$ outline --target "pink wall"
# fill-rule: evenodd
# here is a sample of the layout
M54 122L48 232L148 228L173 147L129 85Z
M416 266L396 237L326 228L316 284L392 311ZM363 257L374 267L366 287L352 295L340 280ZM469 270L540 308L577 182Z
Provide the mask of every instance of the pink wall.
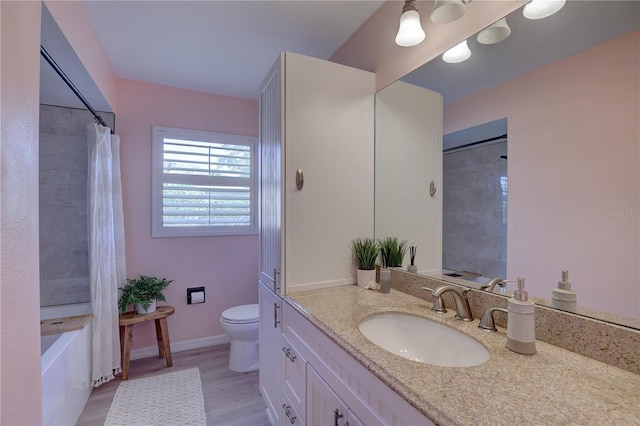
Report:
M45 0L44 3L91 77L99 88L103 96L116 113L116 77L104 52L97 36L90 23L82 2L76 1Z
M418 1L417 5L420 14L422 26L426 34L425 42L413 47L401 47L395 44L395 37L397 33L403 2L390 0L385 3L333 54L329 60L376 73L376 89L379 90L417 68L463 40L494 22L526 3L522 0L508 1L474 1L466 6L466 13L457 21L447 24L434 24L429 18L435 1Z
M0 425L36 425L42 422L41 405L39 299L38 175L32 171L38 168L39 109L39 56L41 7L39 2L0 2L1 35L0 122L0 301Z
M131 278L139 274L154 275L175 280L166 291L167 302L176 308L176 313L168 320L171 342L177 342L224 334L218 321L222 311L232 306L257 302L258 236L176 238L151 238L151 168L152 126L155 125L256 136L258 131L258 104L256 100L238 99L129 80L117 79L118 112L116 119L116 129L121 138L122 150L122 169L127 260L127 276ZM151 324L135 326L133 348L155 345L155 332ZM206 286L206 304L186 305L186 287Z
M508 118L509 146L508 245L508 277L525 276L531 294L548 298L560 279L562 269L568 269L573 287L577 292L579 304L640 319L639 206L640 187L639 164L640 125L640 30L598 46L456 102L444 109L444 134L504 117Z

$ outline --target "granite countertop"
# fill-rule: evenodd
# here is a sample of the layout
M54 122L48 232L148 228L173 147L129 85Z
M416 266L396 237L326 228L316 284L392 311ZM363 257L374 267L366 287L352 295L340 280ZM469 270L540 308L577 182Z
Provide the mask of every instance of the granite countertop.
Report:
M446 314L433 313L429 302L392 289L389 295L351 285L331 288L290 293L285 300L306 317L317 327L388 386L435 423L443 425L640 425L640 376L540 341L536 342L537 351L536 355L519 355L505 348L506 329L499 327L495 334L478 329L478 319L470 323L456 320L452 309ZM491 359L482 365L471 367L440 367L404 359L380 348L364 337L357 328L360 321L369 316L380 312L400 312L425 317L459 330L477 339L490 351Z

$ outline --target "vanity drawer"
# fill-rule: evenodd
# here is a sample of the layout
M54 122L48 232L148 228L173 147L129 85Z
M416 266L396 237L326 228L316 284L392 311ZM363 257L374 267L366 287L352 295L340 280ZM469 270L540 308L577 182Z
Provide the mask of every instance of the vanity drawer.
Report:
M282 385L284 390L286 390L290 403L295 409L302 422L305 422L306 406L306 360L293 343L282 333L281 340L281 344L282 350L280 359L283 366L283 380Z
M303 426L305 425L304 420L300 415L288 394L288 393L283 386L282 391L281 420L281 426L299 425Z

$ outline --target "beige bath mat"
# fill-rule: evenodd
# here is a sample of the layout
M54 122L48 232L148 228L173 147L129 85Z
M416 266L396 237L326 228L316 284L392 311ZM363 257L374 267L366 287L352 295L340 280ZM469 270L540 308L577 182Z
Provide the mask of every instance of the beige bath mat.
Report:
M198 367L133 380L123 381L118 387L105 422L105 426L130 425L206 425L206 417L200 376Z

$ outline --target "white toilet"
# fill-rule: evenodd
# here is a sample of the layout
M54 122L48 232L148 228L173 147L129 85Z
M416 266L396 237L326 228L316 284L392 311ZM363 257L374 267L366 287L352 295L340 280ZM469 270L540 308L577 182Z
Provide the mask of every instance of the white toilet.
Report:
M259 337L259 304L252 304L250 305L243 305L230 308L224 311L220 319L221 324L224 331L229 337L231 341L229 359L229 369L236 372L245 372L257 370L259 367L259 351L258 347Z

